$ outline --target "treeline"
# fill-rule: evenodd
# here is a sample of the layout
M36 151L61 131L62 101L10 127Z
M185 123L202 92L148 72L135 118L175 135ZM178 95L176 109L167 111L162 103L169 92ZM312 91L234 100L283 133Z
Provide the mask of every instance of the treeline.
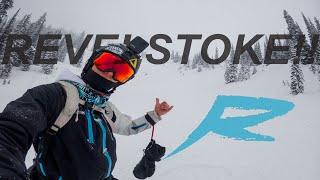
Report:
M8 17L8 10L13 9L13 0L1 0L0 5L0 62L2 62L7 38L10 34L20 34L29 35L32 40L32 45L26 53L28 63L22 63L17 53L12 53L10 58L10 62L5 64L0 64L0 79L6 79L10 76L13 66L22 71L28 71L33 64L32 60L34 59L35 51L39 35L40 34L71 34L73 38L73 43L75 51L79 49L85 37L85 32L79 33L72 32L68 32L62 28L57 28L47 25L46 26L47 13L45 13L35 21L32 21L32 14L21 14L20 9L16 11L12 17ZM42 58L46 59L51 58L57 58L60 63L64 61L67 54L67 50L65 40L64 38L59 40L47 41L45 45L50 45L59 46L59 51L54 53L50 52L45 52L41 54ZM46 74L50 74L54 68L54 64L42 64L36 66L41 66L42 72ZM26 43L22 40L14 42L13 47L21 47ZM80 67L82 62L81 58L76 66Z
M289 46L289 51L278 51L272 53L272 59L289 59L290 65L290 82L283 84L290 86L290 94L296 95L304 92L304 76L300 66L302 64L307 65L312 72L318 79L320 84L320 42L317 46L314 53L311 47L313 42L319 42L312 39L315 35L320 34L320 26L319 19L315 17L311 19L306 17L302 12L302 15L306 29L306 33L304 33L299 25L289 14L285 9L283 15L287 25L287 33L292 35L293 39L283 40L277 40L275 43L276 46ZM233 64L235 52L233 45L228 58L225 62L225 72L224 76L226 84L248 80L252 76L258 72L257 69L258 66L268 66L266 65L257 65L253 63L251 58L247 52L243 53L240 57L240 64ZM181 70L195 70L199 72L203 70L213 70L216 65L210 65L203 60L200 52L193 55L192 61L188 61L188 64L180 67ZM259 61L263 63L268 43L267 36L263 43L263 52L262 50L260 42L255 43L253 48L258 57ZM298 39L299 35L302 35L306 34L306 38L300 54L297 53ZM182 57L179 52L172 50L171 53L171 58L174 63L180 63ZM217 47L213 56L216 60L219 56L219 52ZM313 64L308 64L308 62L313 62Z

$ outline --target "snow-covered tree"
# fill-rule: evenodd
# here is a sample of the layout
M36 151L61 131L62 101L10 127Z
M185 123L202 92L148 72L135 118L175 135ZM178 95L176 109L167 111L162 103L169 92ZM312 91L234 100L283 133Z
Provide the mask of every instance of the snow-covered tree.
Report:
M311 47L309 47L309 55L307 57L308 59L306 60L315 61L313 62L315 63L311 64L310 69L314 74L318 74L320 62L320 45L318 42L318 45L314 54L311 54ZM302 14L305 24L306 25L309 39L310 43L311 41L312 43L313 35L318 34L320 33L320 30L318 30L311 20L306 18L304 15L305 14ZM315 17L315 23L317 23L316 19Z
M269 40L267 36L265 36L265 40L263 44L264 45L264 49L262 50L264 51L263 56L264 58L266 55L268 42ZM264 59L263 57L262 63L264 63Z
M182 57L180 56L179 52L176 51L174 57L173 62L178 63L180 62Z
M197 71L200 72L202 71L201 62L202 60L201 53L196 53L193 57L192 65L192 69L196 69L197 67Z
M75 51L73 52L77 52L80 48L85 38L86 34L85 32L80 33L82 34L77 35L75 40L74 43L74 49ZM82 56L77 63L76 65L75 63L75 66L80 68L82 66L83 60L83 56Z
M0 78L4 76L2 74L4 70L4 65L0 64Z
M254 50L257 55L259 61L262 62L263 62L263 58L261 49L260 44L259 42L258 42L254 44ZM253 71L252 73L253 75L257 73L257 65L253 63L250 65L253 66Z
M7 25L5 27L3 32L0 36L0 51L2 55L3 53L3 48L5 47L5 43L7 38L9 34L13 32L14 26L14 24L16 20L16 18L20 10L20 8L13 16L9 21Z
M67 49L65 37L63 37L59 43L58 59L58 61L63 62L64 62L65 58L67 54Z
M51 74L53 70L54 65L52 64L41 64L42 69L45 75L46 74ZM46 57L45 55L44 57Z
M31 14L29 14L25 15L20 21L19 20L15 28L14 33L17 34L22 34L26 33L30 24L30 22Z
M320 25L319 18L318 20L315 16L314 19L318 32L319 31L320 33Z
M250 69L252 61L248 53L247 52L243 53L240 57L240 67L238 76L238 80L240 81L244 81L250 79L251 73Z
M173 50L171 50L170 57L171 60L174 60L175 55L175 51Z
M290 59L290 51L283 51L281 55L282 55L282 59ZM289 41L287 38L285 41L284 39L283 46L289 46Z
M219 57L219 51L217 47L215 49L215 54L214 59L218 59Z
M317 65L318 74L319 82L320 80L320 44L318 44L318 47L315 54L316 59L315 62L316 60L315 64ZM320 23L319 21L315 16L314 19L318 32L319 35L320 33Z
M233 46L231 48L230 55L226 62L226 70L224 75L225 81L226 84L234 82L238 81L237 80L237 72L238 66L237 64L233 64L233 61L235 52Z
M282 59L282 53L284 52L280 51L275 51L274 53L273 51L272 58L275 59ZM278 46L282 46L282 43L280 39L277 39L277 41L275 41L275 45Z
M215 48L214 58L212 59L216 59L215 60L219 58L220 56L218 47ZM215 64L209 64L207 63L211 69L214 69Z
M6 26L8 18L6 16L3 21L0 25L0 33L1 35L3 31L5 26Z
M37 42L39 34L40 34L44 27L44 25L46 21L46 19L47 13L44 13L38 20L32 23L31 24L28 29L27 32L31 37L32 40L32 44L35 48L37 43Z
M254 46L254 50L257 55L258 58L261 63L263 60L262 50L261 49L260 44L258 41Z
M35 52L35 48L33 46L27 50L26 54L28 63L26 64L22 64L20 69L23 71L29 71L30 67L31 63L32 65L32 59L30 59L34 56Z
M13 16L9 21L0 37L0 59L3 59L3 50L8 36L12 31L13 33L14 25L16 18L20 10L20 8ZM2 63L0 66L2 66L1 71L2 71L1 74L0 78L8 78L10 73L11 73L12 67L12 61L9 61L9 62L3 65Z
M30 35L32 40L32 45L30 49L27 51L28 63L29 64L23 64L21 70L26 71L30 69L29 65L33 64L34 54L35 56L35 50L36 48L39 35L42 31L45 25L47 13L44 13L38 20L30 24L27 30L26 29L26 34Z
M199 72L205 69L209 69L209 64L204 61L200 52L198 53L196 53L193 57L191 68L192 69L197 69L198 73Z
M175 63L178 63L181 59L180 55L179 55L178 51L176 51L172 50L170 55L170 59Z
M31 14L27 14L29 15L26 15L18 22L16 28L15 26L14 33L17 34L26 34L27 32L28 26L29 28L30 22ZM18 54L14 53L12 55L12 60L13 66L19 67L21 64L21 60ZM22 47L25 42L22 40L17 40L19 41L15 41L14 46L17 47Z
M312 57L313 59L311 52L311 45L307 42L305 38L304 38L302 43L303 45L303 46L300 53L300 60L302 64L308 64L308 62L312 61ZM297 36L298 35L302 35L304 34L301 29L297 22L295 22L295 27ZM296 46L298 43L298 39L295 44Z
M58 52L56 51L52 52L44 52L42 56L43 59L49 59L58 58ZM47 74L51 74L53 70L55 64L42 64L41 66L43 70L44 73ZM60 40L58 40L54 39L56 40L51 40L46 42L45 44L48 46L59 46L60 42ZM56 30L52 32L46 32L49 34L59 34L60 32L60 30Z
M290 61L291 63L290 73L291 81L290 86L291 94L296 95L304 92L304 78L303 73L299 65L300 64L294 64L295 59L296 60L300 60L298 56L297 57L297 52L296 47L298 43L298 39L297 35L300 35L301 31L300 27L296 24L292 17L290 16L286 10L284 10L284 17L286 21L289 34L293 36L291 40L289 40Z
M291 70L290 68L291 77L290 75L291 81L290 86L291 94L296 95L304 92L304 79L302 71L299 65L300 64L293 64L293 62L291 62Z
M13 0L1 0L0 5L0 25L3 22L7 15L7 11L11 8L13 7Z

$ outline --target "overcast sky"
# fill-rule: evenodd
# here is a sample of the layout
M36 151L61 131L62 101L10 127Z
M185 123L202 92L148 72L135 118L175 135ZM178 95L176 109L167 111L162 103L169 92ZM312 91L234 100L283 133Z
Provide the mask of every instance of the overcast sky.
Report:
M23 13L32 13L34 17L39 17L42 13L47 12L48 14L47 22L51 25L79 31L84 30L88 32L97 33L191 33L221 33L225 34L250 32L255 33L268 33L281 32L285 27L282 13L283 9L287 9L294 18L299 21L301 20L300 13L304 12L306 16L316 16L320 18L320 0L156 0L63 0L14 0L14 10L20 7Z
M9 12L11 14L20 7L23 14L28 13L32 13L34 19L40 17L44 12L48 12L47 23L55 27L62 27L67 30L71 30L79 32L84 31L95 34L102 33L111 33L120 34L131 33L135 35L149 36L158 33L165 33L172 34L172 38L176 40L176 34L183 33L190 33L211 34L220 33L232 36L243 33L248 34L263 33L261 34L280 33L286 32L286 25L283 16L283 9L286 9L293 17L297 21L302 25L303 21L300 13L304 12L307 17L320 17L320 0L156 0L71 0L15 0L14 8Z

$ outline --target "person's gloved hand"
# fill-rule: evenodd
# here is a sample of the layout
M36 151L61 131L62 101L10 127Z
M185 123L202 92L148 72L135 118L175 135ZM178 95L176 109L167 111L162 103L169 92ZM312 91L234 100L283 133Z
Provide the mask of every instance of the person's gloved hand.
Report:
M174 106L170 106L166 101L164 101L160 103L159 98L156 98L155 111L159 117L160 117L165 114L169 112L173 107Z

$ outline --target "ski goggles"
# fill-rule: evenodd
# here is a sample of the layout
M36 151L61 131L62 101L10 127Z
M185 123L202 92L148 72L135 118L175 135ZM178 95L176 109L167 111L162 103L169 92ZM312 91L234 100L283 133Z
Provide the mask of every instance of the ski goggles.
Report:
M104 52L98 56L93 62L96 67L101 71L106 72L113 72L113 79L121 83L123 83L127 81L131 78L132 78L135 72L134 69L129 63L118 56L108 52Z

